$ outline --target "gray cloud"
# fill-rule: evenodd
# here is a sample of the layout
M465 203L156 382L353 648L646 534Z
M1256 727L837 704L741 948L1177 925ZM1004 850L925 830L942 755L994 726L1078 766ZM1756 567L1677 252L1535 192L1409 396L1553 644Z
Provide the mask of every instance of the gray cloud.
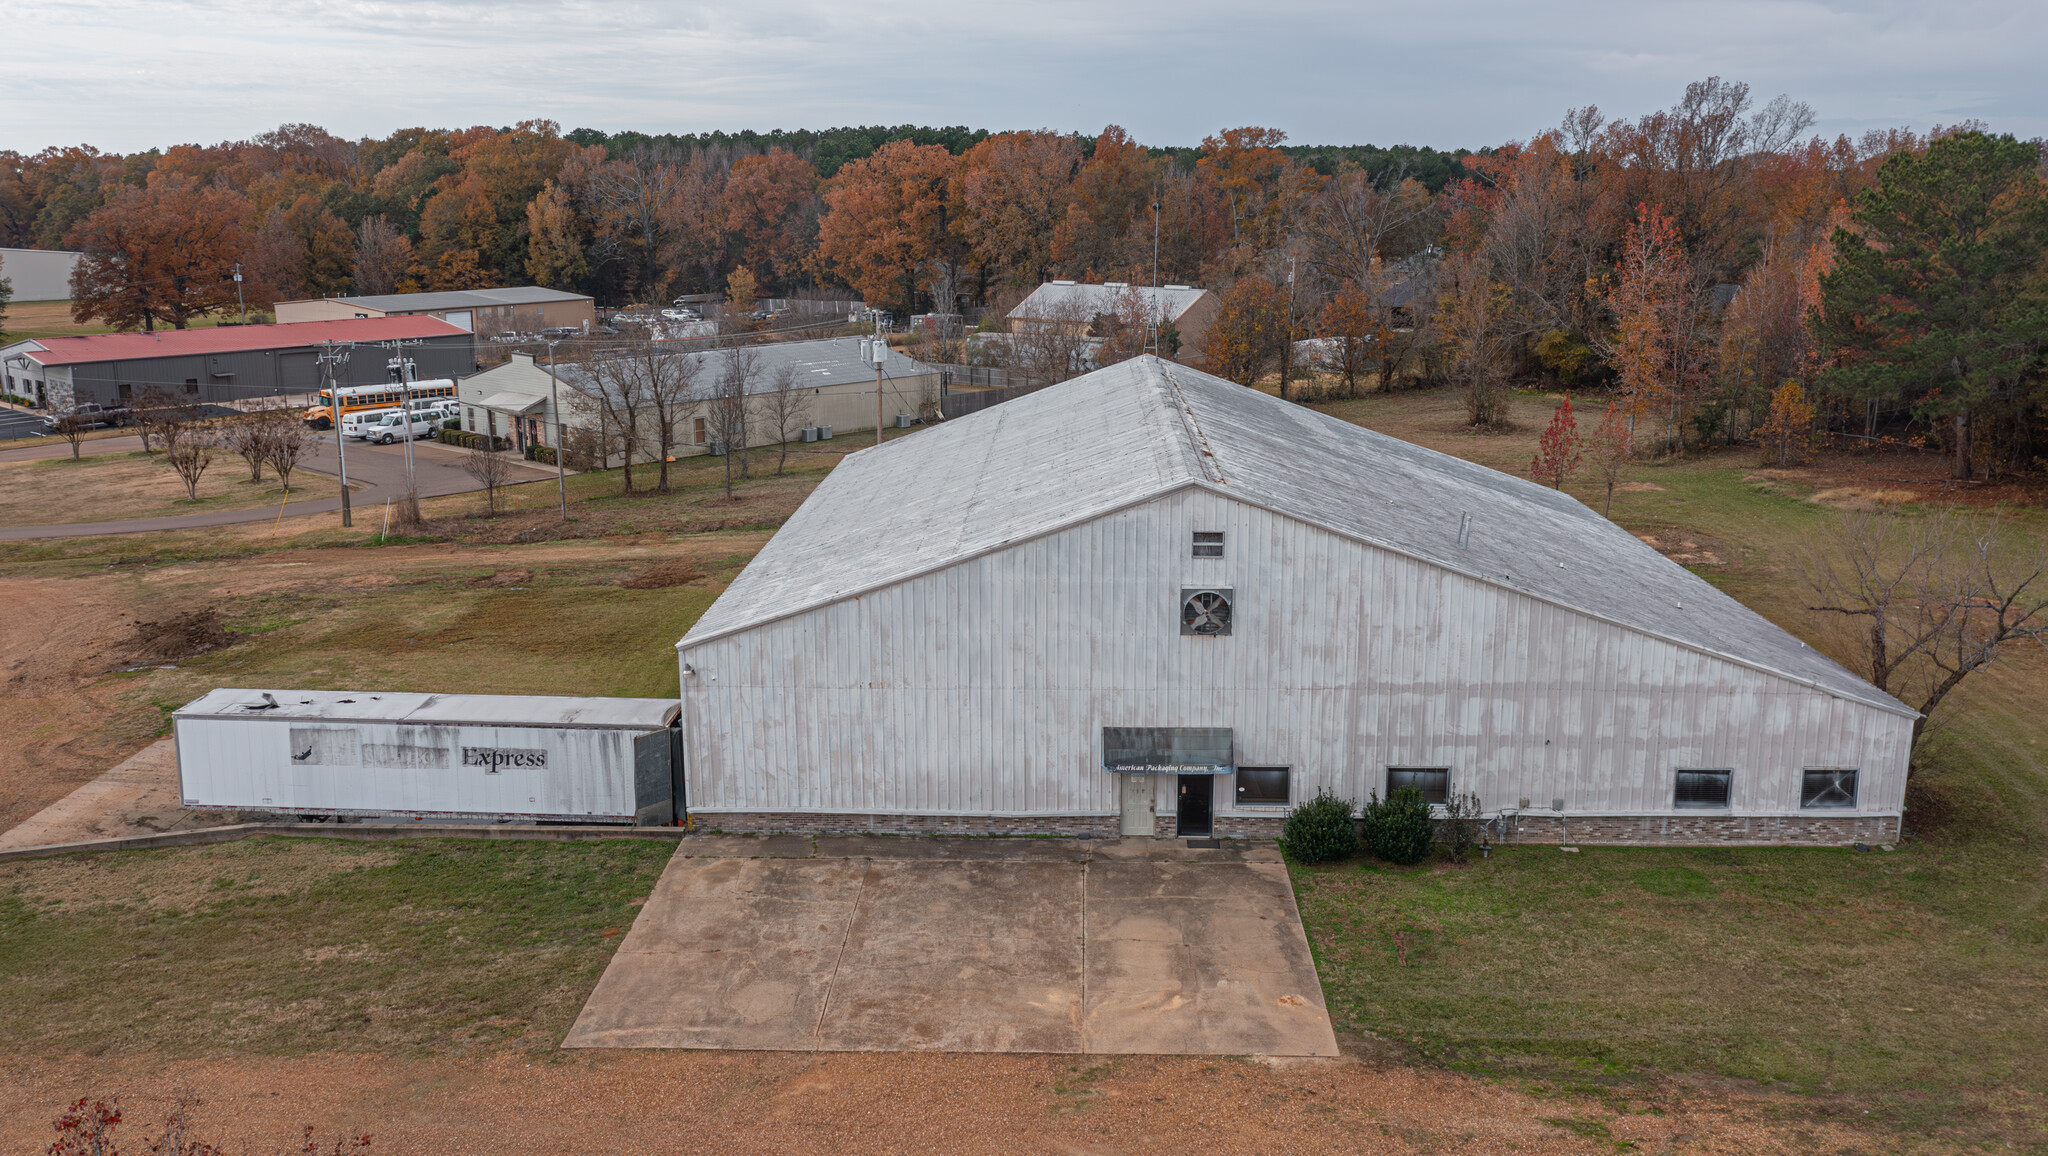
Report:
M0 147L28 150L78 141L123 150L243 137L287 121L310 121L351 137L415 125L454 126L549 117L568 127L681 131L903 122L1092 130L1118 122L1149 143L1192 143L1223 125L1274 124L1299 142L1481 145L1528 136L1588 102L1627 117L1672 103L1688 80L1716 74L1749 82L1761 101L1781 91L1814 105L1825 133L1980 118L2022 136L2048 135L2048 81L2036 64L2045 40L2037 9L1971 0L1936 5L1745 0L1717 5L1578 0L1536 6L1495 2L1234 4L1209 0L963 5L920 2L696 2L281 0L265 5L14 0L7 19L13 45L0 72Z

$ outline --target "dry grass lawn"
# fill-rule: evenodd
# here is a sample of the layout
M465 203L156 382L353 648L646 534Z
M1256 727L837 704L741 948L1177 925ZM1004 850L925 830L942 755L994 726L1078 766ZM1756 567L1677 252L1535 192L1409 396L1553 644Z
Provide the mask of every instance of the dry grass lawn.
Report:
M6 333L10 340L37 337L55 337L115 332L112 327L97 321L80 323L73 320L69 301L41 302L14 302L7 305ZM195 318L190 324L191 329L217 326L219 317Z
M197 487L198 501L188 500L182 479L159 456L134 452L91 455L89 442L77 462L67 457L0 463L0 526L39 525L131 519L276 505L287 498L272 472L266 468L263 483L250 483L246 464L239 458L219 452ZM295 474L296 496L305 497L317 475Z

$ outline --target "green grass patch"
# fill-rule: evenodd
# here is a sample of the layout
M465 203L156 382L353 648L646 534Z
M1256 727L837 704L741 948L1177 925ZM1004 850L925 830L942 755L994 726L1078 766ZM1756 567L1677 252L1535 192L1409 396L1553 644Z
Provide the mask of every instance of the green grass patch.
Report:
M1893 1115L1931 1125L1983 1090L2009 1087L2048 1094L2048 921L2041 913L2039 856L1986 841L1960 847L1909 843L1894 853L1778 848L1585 848L1575 856L1547 847L1508 848L1466 866L1293 868L1301 910L1337 1027L1397 1041L1430 1060L1468 1071L1563 1081L1628 1079L1653 1073L1710 1072L1813 1093L1847 1093L1884 1105Z
M219 846L0 865L0 1044L13 1054L155 1052L170 1055L336 1051L469 1052L507 1046L547 1050L560 1042L674 848L664 841L494 843L425 839L391 845L304 839L259 839Z

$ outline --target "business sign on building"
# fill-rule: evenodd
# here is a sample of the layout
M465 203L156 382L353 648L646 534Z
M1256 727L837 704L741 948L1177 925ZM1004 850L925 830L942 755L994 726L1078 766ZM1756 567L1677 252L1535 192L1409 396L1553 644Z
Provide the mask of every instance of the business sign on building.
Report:
M1105 727L1103 733L1103 764L1106 772L1127 774L1228 774L1234 771L1233 733L1232 728L1172 727Z
M476 747L464 746L462 750L464 767L486 767L486 773L497 773L504 767L543 769L547 768L547 753L545 749L522 748Z

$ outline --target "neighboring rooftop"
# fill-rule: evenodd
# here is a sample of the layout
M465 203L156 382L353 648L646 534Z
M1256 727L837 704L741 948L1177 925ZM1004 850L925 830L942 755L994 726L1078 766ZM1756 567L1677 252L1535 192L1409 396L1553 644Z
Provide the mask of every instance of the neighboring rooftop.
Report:
M786 365L792 372L793 388L816 388L864 382L872 384L876 368L861 359L862 338L850 337L741 346L756 355L756 367L746 386L751 396L775 391L780 369ZM729 354L726 348L696 348L697 342L668 342L679 355L695 355L702 363L693 390L699 400L712 397L720 371ZM893 350L882 368L885 381L938 373L938 369ZM595 392L599 387L577 362L563 362L555 370L562 383L586 392ZM464 379L482 378L505 367L499 366ZM513 358L531 360L530 354L514 353ZM544 371L544 364L536 362L533 367Z
M589 295L529 286L522 287L377 295L315 299L362 307L384 313L443 311L590 300Z
M1503 587L1805 683L1831 694L1902 713L1910 710L1566 494L1412 444L1149 355L1127 361L846 458L820 485L688 633L683 644L707 640L884 587L1186 487L1200 487ZM1467 546L1458 543L1462 513L1472 518Z
M1177 285L1161 287L1131 286L1121 283L1088 284L1069 281L1052 281L1040 285L1006 315L1012 319L1043 319L1052 318L1088 320L1099 314L1114 313L1121 296L1127 292L1135 293L1144 301L1148 312L1156 311L1169 321L1177 319L1208 291L1203 289Z
M38 338L8 347L44 366L54 366L303 347L327 341L369 342L434 337L469 337L467 330L434 318L401 316L274 324Z

